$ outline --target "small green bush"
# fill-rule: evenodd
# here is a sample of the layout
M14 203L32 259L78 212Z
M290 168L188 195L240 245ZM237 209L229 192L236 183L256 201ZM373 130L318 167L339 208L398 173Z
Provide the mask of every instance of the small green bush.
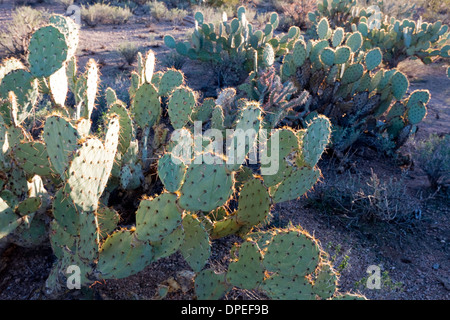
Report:
M118 51L127 64L131 66L136 60L137 59L137 55L139 51L139 46L132 42L124 42L119 45L119 47Z
M117 7L102 3L98 3L88 6L81 6L81 15L82 19L88 26L93 27L97 26L99 24L124 24L131 18L132 14L131 10L127 7L123 8Z
M311 201L326 211L331 213L340 215L350 219L351 223L357 224L364 222L386 222L390 223L411 221L420 210L421 206L420 201L409 193L405 183L405 177L384 179L380 178L372 170L370 176L365 177L360 174L352 174L348 171L343 175L326 177L324 183L318 186L315 191L311 196Z
M440 136L436 134L432 134L428 139L416 142L413 142L414 146L413 157L414 162L425 172L433 189L443 188L447 190L450 185L450 135Z

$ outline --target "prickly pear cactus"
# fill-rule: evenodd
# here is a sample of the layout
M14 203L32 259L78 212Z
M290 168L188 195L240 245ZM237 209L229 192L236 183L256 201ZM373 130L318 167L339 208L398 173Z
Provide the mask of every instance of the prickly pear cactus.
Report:
M178 252L197 275L195 285L198 298L219 299L234 287L262 290L269 297L277 299L330 298L336 295L336 276L331 266L323 261L317 241L299 229L253 232L270 225L272 205L300 197L314 186L320 176L317 164L328 143L331 131L330 121L324 116L309 117L304 129L277 129L266 137L261 129L277 127L290 111L299 106L304 107L309 97L304 91L294 99L294 81L282 83L273 66L276 59L294 49L291 61L297 68L310 61L310 54L315 57L315 69L319 70L319 63L335 66L339 48L330 49L324 55L325 41L316 48L300 39L299 28L291 28L283 38L275 38L274 31L278 25L278 15L274 13L263 31L253 31L245 16L245 9L239 7L237 19L220 24L218 32L235 44L221 43L229 51L243 50L247 52L254 68L247 92L249 100L243 99L234 88L226 88L216 97L198 101L196 93L185 85L183 72L172 69L155 73L155 53L140 54L137 70L131 73L130 104L124 103L110 87L104 92L107 108L98 130L94 133L91 126L99 93L99 68L94 61L89 61L83 74L78 75L75 54L79 29L63 16L53 15L49 25L37 30L31 38L28 60L30 69L10 58L0 68L0 174L8 179L0 183L0 240L28 247L48 243L57 259L46 282L45 293L54 298L66 291L68 271L74 266L79 267L81 286L90 286L99 281L124 278L140 272L151 263ZM219 274L205 268L211 260L214 240L230 236L241 237L233 248L227 272ZM165 42L191 57L205 58L205 40L215 42L211 25L204 24L202 14L195 14L198 25L193 38L194 48L186 48L167 37ZM411 95L403 109L391 111L392 120L401 117L412 124L419 122L430 95L423 92ZM38 100L48 95L50 111L38 135L28 133L25 128ZM121 211L109 206L117 194L139 200L135 215L125 225ZM248 165L252 150L269 137L265 152L277 170L267 173L268 162ZM319 31L326 42L332 35L336 46L344 41L324 23ZM374 52L364 56L364 61L353 61L354 65L368 64L368 69L376 68L379 56ZM392 73L385 82L384 74L378 81L390 89L391 81L401 77ZM210 128L219 134L198 138L197 133ZM74 94L75 106L68 105L67 92ZM227 129L246 134L245 141ZM290 288L293 282L301 285L301 291ZM339 62L350 50L343 47ZM219 143L223 140L233 142L225 148ZM348 84L353 86L358 80L356 74ZM400 80L398 92L404 89Z

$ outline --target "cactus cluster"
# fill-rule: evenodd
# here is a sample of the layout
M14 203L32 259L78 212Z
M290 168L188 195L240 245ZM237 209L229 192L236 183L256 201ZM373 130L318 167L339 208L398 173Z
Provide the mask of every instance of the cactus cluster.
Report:
M245 8L242 6L237 9L237 17L229 21L225 13L222 22L217 25L205 22L202 12L195 12L195 29L190 41L182 42L177 43L172 35L165 35L164 40L167 47L174 49L180 54L188 57L193 60L210 61L219 61L223 59L223 53L231 57L239 54L245 57L245 66L248 71L255 69L255 65L260 64L271 65L274 59L280 57L290 50L294 41L300 37L300 29L294 26L289 29L288 33L279 38L274 33L279 23L278 13L274 12L270 15L270 20L265 26L263 30L254 30L254 27L247 21ZM268 55L264 48L269 44L273 49L272 55Z
M77 41L77 30L68 17L53 16L49 24L34 32L30 42L29 69L15 60L6 60L1 67L0 102L0 240L26 246L34 246L49 241L56 259L46 283L45 293L54 296L66 290L67 270L74 266L80 268L82 285L87 286L101 280L123 278L139 272L155 261L179 251L196 275L196 290L199 298L219 298L232 286L248 289L261 288L269 297L277 299L336 298L336 275L321 252L317 241L297 229L278 230L270 227L271 208L274 204L298 198L309 191L322 175L317 164L328 143L331 133L331 122L324 116L311 117L306 129L277 128L265 136L262 129L276 127L275 122L267 120L264 112L275 107L262 107L260 102L236 98L236 90L227 88L215 99L204 99L200 104L197 94L185 85L183 73L173 69L155 73L155 58L153 52L138 56L138 68L131 73L130 104L121 101L110 87L105 92L107 107L104 129L94 133L91 129L91 120L99 90L99 70L94 60L89 61L83 74L78 74L75 53ZM141 196L132 225L121 225L121 213L109 206L109 196L115 189L131 191L150 183L160 183L161 187L157 194ZM242 244L232 250L240 255L231 262L226 277L204 268L210 258L212 241L231 235L242 236ZM46 117L38 136L29 134L23 125L29 121L38 101L45 94L49 95L52 109ZM252 166L247 165L251 153L262 140L268 142L261 147L270 161L258 162ZM275 81L269 81L266 91L277 90L273 106L287 98ZM75 106L67 106L66 99L69 90L75 96ZM233 132L254 132L243 140ZM301 290L290 290L292 283L299 283ZM269 61L274 59L267 50L262 53ZM215 129L218 135L206 135L208 129ZM277 169L273 172L267 171L273 164ZM155 169L158 182L151 176ZM205 136L196 136L196 128ZM290 253L291 259L285 260L286 252ZM221 139L230 143L220 145Z
M348 0L334 0L329 3L325 0L318 4L318 11L309 13L309 17L315 27L311 30L316 30L315 36L321 38L319 34L320 25L325 17L329 22L333 29L343 28L348 32L354 32L359 31L363 38L362 50L368 50L374 48L378 48L382 51L383 57L383 61L391 68L397 67L400 62L411 57L417 58L427 64L431 63L435 57L439 56L445 58L449 57L450 46L449 42L450 38L449 27L440 21L433 23L424 22L421 18L416 21L407 19L399 20L381 12L377 6L373 6L368 8L358 8L356 1Z
M364 49L364 38L360 31L346 32L341 28L334 30L330 27L327 18L322 18L318 25L319 39L306 41L302 39L297 40L292 51L285 56L281 68L282 78L292 81L297 87L300 92L306 90L309 94L308 110L304 118L299 120L305 125L308 120L317 114L323 114L330 118L333 124L333 147L338 150L345 150L359 139L364 139L375 147L379 138L388 139L398 148L405 142L408 137L416 131L416 125L426 116L426 106L430 98L428 90L417 90L408 95L409 83L406 75L396 69L386 69L382 67L383 56L380 48ZM364 132L370 132L373 137L368 137ZM305 112L304 108L293 111Z

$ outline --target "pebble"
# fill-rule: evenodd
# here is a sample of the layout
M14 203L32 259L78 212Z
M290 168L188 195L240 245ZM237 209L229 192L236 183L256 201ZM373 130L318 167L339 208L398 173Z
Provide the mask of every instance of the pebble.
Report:
M438 270L440 266L437 262L436 264L433 265L433 269L436 270Z

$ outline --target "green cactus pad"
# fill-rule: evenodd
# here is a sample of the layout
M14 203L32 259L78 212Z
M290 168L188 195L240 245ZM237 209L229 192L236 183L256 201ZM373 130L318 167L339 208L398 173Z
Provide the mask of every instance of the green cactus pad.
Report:
M138 240L133 232L129 230L123 229L116 232L107 238L100 249L97 269L100 273L103 279L121 279L137 273L141 271L153 261L153 254L151 245Z
M382 60L382 53L380 49L378 48L377 48L370 50L365 56L365 63L368 71L369 70L370 71L376 68L381 64Z
M97 211L97 217L99 230L100 234L100 238L105 238L110 234L117 228L118 224L120 221L120 216L118 212L110 208L106 207L99 207Z
M425 117L427 113L427 109L424 103L423 103L419 101L410 106L408 109L407 114L407 118L409 122L410 123L414 125L415 125L421 122Z
M410 96L408 99L407 104L407 106L408 108L418 103L418 102L422 102L423 104L427 104L429 101L431 96L429 91L427 90L415 90Z
M153 85L148 83L145 83L139 87L135 94L134 98L132 102L132 112L134 116L134 120L140 128L144 128L147 126L151 127L159 120L161 113L161 103L160 98L156 89Z
M0 240L4 238L14 231L23 221L23 218L22 218L16 214L14 212L2 198L0 198Z
M264 280L262 287L263 291L272 299L277 300L315 300L315 295L312 286L309 282L305 277L297 276L293 277L280 274L275 274L268 278Z
M193 121L200 121L204 123L210 120L212 115L213 110L215 106L215 100L212 98L206 98L201 105L198 105L194 111L191 117Z
M177 198L176 194L164 193L150 200L142 200L136 214L136 237L142 241L161 241L166 236L171 233L180 225L182 218L182 211L178 208L176 202Z
M363 43L363 38L360 32L355 32L347 39L346 44L350 48L353 53L356 53L361 47Z
M264 269L262 265L262 255L256 243L248 241L245 241L239 248L239 258L229 263L228 271L226 277L227 282L234 286L244 289L251 290L255 289L259 284L263 282L264 276Z
M55 26L44 26L34 32L30 40L28 51L29 52L28 59L30 66L30 71L35 78L48 77L61 68L68 57L68 45L64 36Z
M351 54L351 50L350 47L346 46L341 46L336 49L335 55L335 59L334 64L342 64L347 63L348 59L349 60Z
M315 279L313 288L313 292L323 299L327 299L331 298L334 294L337 288L337 276L330 265L326 264L320 266L320 270L317 275Z
M227 138L230 139L226 153L228 158L227 161L228 170L234 171L238 170L241 165L245 160L248 154L255 146L260 128L262 111L258 102L247 102L240 112L239 117L236 123L233 136Z
M293 168L284 160L294 152L297 152L299 148L299 141L293 130L289 128L282 128L275 131L267 141L267 145L263 149L263 153L267 152L268 158L272 160L269 164L261 164L261 168L269 170L270 169L275 168L276 173L268 175L263 172L264 184L269 187L275 186L276 185L287 178L292 172ZM275 148L278 144L278 149L272 150L272 143L275 143ZM277 152L276 156L272 155L272 151Z
M326 65L331 66L334 64L335 58L335 51L331 48L325 48L321 53L320 55L320 59L322 63Z
M319 257L320 250L317 242L308 235L299 230L293 229L291 230L281 231L274 236L266 249L263 262L266 269L271 272L275 272L287 276L304 276L313 272L316 268L320 260Z
M227 274L223 273L217 273L213 270L209 269L206 269L197 274L195 280L195 290L198 300L215 300L219 299L225 295L231 288L227 283L225 279Z
M26 176L24 171L19 168L13 168L8 174L8 178L6 186L9 190L13 192L16 196L20 198L25 195L25 194L28 190L28 188Z
M24 223L18 227L12 235L10 241L18 246L26 248L34 248L42 244L48 240L48 222L39 216L39 218L35 217L30 224Z
M70 250L75 250L75 242L76 238L72 235L64 230L64 229L56 220L52 220L50 224L50 244L54 253L58 259L62 259L65 251L64 247Z
M211 116L211 128L213 128L219 130L224 130L224 124L225 118L222 106L218 105L216 105L213 109Z
M294 171L271 192L274 203L278 203L293 200L299 198L307 192L313 187L320 177L321 173L320 169L311 169L304 167Z
M206 263L210 256L211 252L211 247L208 233L202 223L195 217L189 214L186 214L183 219L183 227L185 234L184 241L179 250L192 269L196 272L200 272Z
M105 90L105 98L107 106L110 107L119 100L116 93L115 90L109 87Z
M219 158L214 155L204 153L196 156L188 168L186 174L185 181L180 190L181 195L179 199L179 205L183 208L189 211L200 211L209 212L225 204L228 200L233 192L234 178L234 173L227 171L226 166L223 159ZM210 162L205 162L205 159L211 155L215 160Z
M184 179L186 171L186 167L184 163L179 159L175 159L171 153L166 153L158 160L158 175L167 191L172 192L176 192L180 189Z
M342 85L349 84L353 83L357 81L362 77L364 72L364 68L362 64L356 63L357 64L353 64L346 68L342 77L342 82L341 80Z
M47 176L53 173L54 171L50 162L46 147L44 143L39 142L35 141L36 142L28 142L19 144L14 150L14 157L21 168L22 168L29 174L36 174L40 176Z
M406 125L404 119L403 121L402 117L398 116L399 117L395 117L390 120L387 126L387 131L392 137L396 137L405 126Z
M303 136L302 143L302 161L304 162L311 168L315 167L319 160L326 147L330 143L331 127L331 123L329 119L324 116L320 115L315 118L308 124L306 132Z
M259 179L252 179L245 183L239 194L239 199L238 208L236 213L239 223L251 226L255 226L266 220L270 210L271 200L267 189Z
M157 260L171 255L178 251L184 241L185 234L182 225L181 225L171 233L163 238L161 241L151 242L153 249L154 255L154 259Z
M116 114L119 117L120 131L118 150L117 150L119 154L125 154L130 144L134 134L133 122L127 108L123 103L119 102L114 102L110 107L108 113L110 115Z
M341 45L344 39L344 36L345 32L343 28L339 27L338 29L337 27L333 34L332 41L332 45L335 49L336 48Z
M36 211L38 211L42 204L42 200L38 197L30 197L21 202L20 202L15 211L19 214L19 215L24 216L30 215L36 213Z
M164 72L164 73L160 81L159 86L159 95L162 96L166 96L170 94L174 89L180 86L184 83L184 76L182 72L178 70L174 69L169 69Z
M329 24L328 19L324 17L319 22L317 27L317 31L319 38L319 39L323 40L324 39L328 39L329 31Z
M194 110L196 104L196 100L193 91L187 87L182 86L174 90L170 96L168 106L168 112L171 123L174 129L180 129L184 127L190 120L191 115Z
M110 124L105 141L105 145L99 140L95 138L90 138L84 142L77 152L74 159L71 164L66 176L67 183L70 189L70 196L77 205L84 211L93 211L97 209L99 199L105 188L112 169L118 143L119 133L119 124L117 118Z
M3 99L7 99L10 91L14 92L16 98L16 102L18 106L17 114L16 115L17 125L21 124L31 113L37 101L39 93L38 90L38 81L28 71L21 69L12 71L5 75L0 84L0 95Z
M52 165L57 173L63 177L69 163L69 159L72 154L78 147L77 142L80 137L77 131L68 120L59 116L55 115L47 118L45 122L43 135L49 157Z
M390 109L386 117L386 120L389 121L395 117L399 117L404 115L406 110L406 109L405 105L401 102L397 101Z
M305 42L302 40L297 40L294 45L294 50L293 48L292 55L294 64L298 67L301 67L304 63L305 62L308 55Z
M406 75L401 72L396 72L392 77L390 81L391 82L392 92L394 96L397 100L401 100L406 93L409 87L409 82L406 76Z
M79 223L80 231L79 238L77 242L77 252L80 258L86 261L93 261L98 258L99 244L99 234L98 223L96 215L94 212L80 212L79 217Z

